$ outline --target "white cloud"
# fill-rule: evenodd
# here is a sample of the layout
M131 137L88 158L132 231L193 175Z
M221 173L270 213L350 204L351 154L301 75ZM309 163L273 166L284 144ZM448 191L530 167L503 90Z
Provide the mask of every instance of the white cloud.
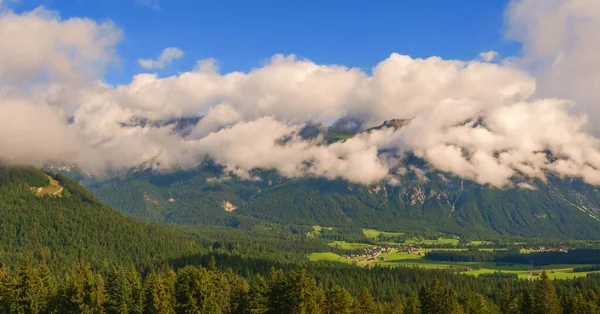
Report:
M10 11L0 12L0 69L0 82L16 84L30 84L37 81L66 82L70 84L97 78L101 76L109 63L116 59L114 47L122 38L122 32L110 22L100 24L88 19L72 18L62 21L55 12L48 11L42 8L38 8L33 11L18 15Z
M157 69L155 68L161 69L170 64L175 60L180 58L183 56L184 52L178 48L173 47L169 47L164 49L160 55L156 60L148 59L139 59L138 62L141 67L148 69Z
M499 54L495 51L492 50L488 51L480 53L480 58L486 62L490 62L494 60L498 55Z
M274 169L288 177L314 176L328 178L341 178L367 184L382 180L399 183L397 167L405 168L400 157L380 151L412 151L436 169L485 184L501 187L510 184L512 178L524 175L544 180L547 173L583 178L587 182L600 185L600 142L586 131L588 117L570 114L577 106L573 100L541 97L545 92L543 78L536 78L517 66L528 64L544 51L556 52L551 39L516 62L498 64L487 62L484 56L472 61L445 60L438 57L418 59L395 53L376 65L369 74L359 69L329 64L319 64L290 55L275 55L264 65L247 72L219 73L215 59L202 60L191 71L163 78L147 73L134 76L129 84L112 86L97 80L114 56L114 49L122 33L111 23L99 24L89 20L72 19L62 20L54 14L39 9L19 15L8 11L0 19L0 47L0 70L0 158L29 163L56 162L75 163L89 171L100 172L105 169L123 169L140 166L165 169L177 166L194 167L207 155L236 175L250 179L251 170L258 168ZM390 129L361 134L344 142L324 146L322 138L305 140L296 135L308 120L325 124L346 116L360 117L368 128L390 118L413 118L409 125L395 132ZM185 136L151 123L131 126L131 121L147 119L156 121L199 114L206 116ZM157 60L149 60L146 65L152 68L163 67L182 54L168 48ZM577 59L566 54L559 62L576 63ZM530 41L525 35L526 51Z
M600 27L600 1L592 0L551 0L547 1L527 0L513 0L510 4L507 12L508 36L523 43L523 54L519 61L520 65L527 68L535 75L537 83L537 94L541 97L560 97L574 100L579 104L570 111L580 114L584 113L590 116L590 121L598 121L600 117L600 107L597 102L600 97L600 36L598 31ZM592 123L587 126L595 135L600 135L600 124Z

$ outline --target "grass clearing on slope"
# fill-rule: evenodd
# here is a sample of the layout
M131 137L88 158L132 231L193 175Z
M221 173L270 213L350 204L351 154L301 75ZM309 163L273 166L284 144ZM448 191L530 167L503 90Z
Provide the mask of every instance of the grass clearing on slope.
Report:
M381 233L384 236L391 237L404 235L404 233L400 232L391 232L381 231L373 229L363 229L363 233L366 237L370 239L374 239L378 237Z
M48 176L49 181L50 183L48 186L44 187L38 189L36 193L39 196L49 195L50 196L62 196L63 187L59 184L59 182L50 176Z

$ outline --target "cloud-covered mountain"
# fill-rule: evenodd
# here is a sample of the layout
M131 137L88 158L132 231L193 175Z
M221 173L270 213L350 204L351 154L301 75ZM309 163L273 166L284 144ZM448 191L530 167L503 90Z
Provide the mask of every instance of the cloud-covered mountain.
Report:
M193 70L164 78L148 72L135 75L129 84L111 85L101 80L108 65L116 59L116 45L124 38L123 31L112 23L77 18L61 19L57 13L40 8L19 14L4 8L0 14L0 110L0 157L11 162L38 164L51 163L75 165L96 176L142 166L152 169L194 168L205 159L223 167L229 173L251 181L254 169L273 169L286 178L343 179L367 185L382 181L390 183L400 181L408 168L402 157L407 152L425 161L430 168L468 180L497 187L512 187L514 179L524 176L547 182L548 175L578 178L589 184L600 185L600 145L590 119L598 116L593 100L600 96L594 79L600 71L595 45L600 6L594 2L553 1L547 4L531 0L512 1L506 14L508 34L523 43L523 54L494 63L496 55L487 51L481 58L467 61L450 60L434 57L422 59L394 53L374 66L371 71L331 64L320 64L291 55L275 55L265 64L246 72L220 73L214 60L200 60ZM362 132L392 118L411 120L398 129L384 128Z

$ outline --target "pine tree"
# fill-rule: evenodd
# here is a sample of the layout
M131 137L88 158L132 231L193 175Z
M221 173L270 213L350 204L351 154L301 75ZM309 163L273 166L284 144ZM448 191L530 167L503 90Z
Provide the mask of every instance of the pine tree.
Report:
M11 276L9 268L3 264L2 268L0 268L0 313L10 313L10 306L12 295L12 288L13 280Z
M362 292L361 293L355 301L356 304L355 309L355 313L360 314L372 314L376 313L377 309L377 306L375 302L369 292L367 288L363 288Z
M553 282L548 278L547 272L543 271L540 277L540 280L537 285L534 298L534 314L558 314L562 312L559 300L556 293L556 289Z
M289 272L286 277L284 283L285 287L284 290L285 304L284 308L288 309L284 312L295 313L313 313L317 314L320 313L320 305L318 302L316 284L312 277L308 274L306 269L301 269L303 270Z
M273 314L286 313L288 307L288 303L286 297L287 287L286 276L281 269L276 270L272 267L268 276L268 285L269 289L268 293L269 307L269 314Z
M418 295L416 294L412 294L410 298L408 298L406 305L403 311L403 314L421 314L420 309L421 307Z
M386 314L402 314L404 313L404 309L402 300L398 294L394 295L393 301L388 304L386 309L383 312Z
M354 301L353 298L348 291L344 288L339 286L335 286L330 290L326 292L325 296L325 300L323 308L323 313L328 314L351 314L353 311L353 305Z
M42 294L46 297L43 301L43 308L48 312L54 312L56 307L57 299L56 301L57 295L57 287L55 282L54 277L49 269L46 264L42 264L39 268L39 276L41 280L43 293Z
M519 300L520 302L519 306L520 310L519 313L526 314L534 314L534 299L532 294L528 291L526 291L526 292L520 295Z
M201 286L201 279L198 268L191 266L186 266L178 271L175 285L176 307L178 313L199 313L202 308L201 290L205 288Z
M430 285L426 285L422 287L419 293L419 308L422 313L443 313L443 303L442 301L443 293L440 282L436 277Z
M153 314L171 314L175 313L172 301L172 296L169 292L168 287L163 278L154 272L153 272L147 277L144 289L144 313Z
M211 271L216 272L217 270L217 266L216 261L214 255L211 255L210 258L208 265L208 270Z
M246 305L249 290L249 286L247 281L243 278L236 275L230 267L225 274L226 279L230 288L230 308L227 313L236 314L242 314Z
M106 314L125 314L129 313L128 305L131 303L130 297L131 293L131 289L127 280L125 272L122 268L113 267L107 277L106 284L107 301L105 305Z
M167 299L169 306L175 309L176 306L175 289L176 273L172 268L168 267L162 270L162 274L161 276L163 283Z
M443 295L441 300L442 304L442 311L439 313L452 314L462 314L463 310L458 300L457 294L452 284L450 284L448 288L444 289Z
M105 284L103 278L100 274L96 274L91 291L91 309L90 313L104 313L103 307L107 299L105 291Z
M564 310L565 313L581 314L588 313L599 313L597 304L594 303L587 300L579 290L575 295L570 295L570 302Z
M248 304L247 308L249 313L254 314L263 314L269 312L268 285L264 278L260 274L256 274L253 278L250 284L248 296Z
M43 306L47 296L44 293L44 289L42 281L37 270L33 266L27 258L19 268L14 286L13 287L13 296L10 308L12 313L39 313L44 310Z
M134 267L131 267L127 274L127 281L130 288L130 294L128 306L129 312L131 314L139 314L143 313L143 295L142 284L140 275Z

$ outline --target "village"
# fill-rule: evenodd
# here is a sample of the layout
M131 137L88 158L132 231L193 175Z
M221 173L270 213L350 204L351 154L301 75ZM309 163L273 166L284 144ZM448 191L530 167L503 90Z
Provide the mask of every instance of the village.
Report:
M393 244L388 244L383 246L372 246L360 249L356 249L346 254L342 254L341 257L347 259L352 259L352 263L356 264L363 263L370 263L378 261L386 262L387 258L380 255L384 253L401 253L414 254L418 256L424 256L425 249L411 245ZM569 248L565 246L557 247L548 247L541 246L533 248L525 249L522 250L529 252L567 252Z
M353 251L353 253L341 255L344 258L349 259L353 259L351 263L370 262L374 262L378 260L387 261L387 258L379 256L383 253L407 253L411 254L422 255L419 250L419 248L416 248L410 245L386 245L384 246L373 246L362 249L358 249Z

